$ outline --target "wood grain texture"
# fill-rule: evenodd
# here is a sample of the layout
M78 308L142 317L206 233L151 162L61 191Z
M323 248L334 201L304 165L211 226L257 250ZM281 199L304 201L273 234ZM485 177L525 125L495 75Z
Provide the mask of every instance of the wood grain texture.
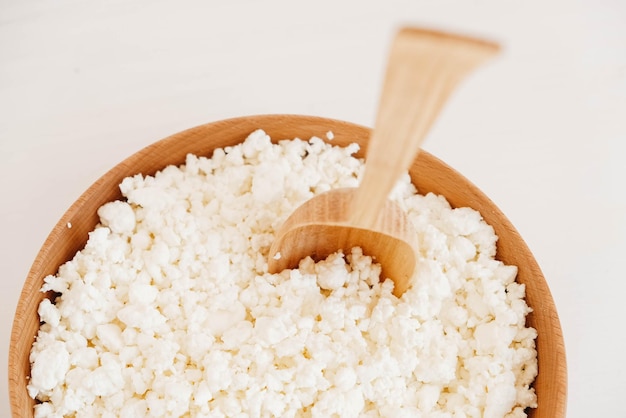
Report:
M376 261L381 264L383 277L394 280L394 295L400 297L408 288L415 269L419 245L416 231L404 212L395 203L383 198L384 205L374 220L365 225L355 224L351 218L352 210L358 190L354 188L343 188L329 191L311 198L295 210L277 231L268 255L268 272L277 273L288 268L297 268L300 261L310 255L314 260L319 261L340 250L348 255L353 247L360 247L365 254L375 257Z
M307 138L313 135L325 138L325 133L332 129L334 136L333 144L344 145L357 141L361 146L360 156L364 155L370 133L368 128L337 120L295 115L259 115L225 120L196 127L173 135L147 147L117 165L98 180L70 207L53 229L39 252L25 281L15 314L10 343L9 366L9 385L11 409L14 418L33 417L33 403L27 394L26 387L30 371L29 352L39 326L37 311L38 304L46 296L39 291L46 275L55 273L60 265L71 258L87 242L87 233L96 226L98 207L107 202L121 197L118 187L123 178L137 173L152 174L168 165L183 163L187 154L210 155L214 149L240 143L251 132L259 128L264 129L275 141L294 137ZM410 169L412 179L421 193L432 192L444 195L454 207L468 206L480 211L486 221L492 225L499 237L497 257L505 263L517 265L519 269L518 281L526 286L527 301L534 311L528 318L528 325L538 330L537 347L538 351L539 373L535 383L539 407L529 412L532 418L561 418L565 416L567 387L566 359L562 333L558 316L549 288L538 265L526 244L510 222L491 200L460 174L432 155L422 151ZM73 228L66 227L69 221Z

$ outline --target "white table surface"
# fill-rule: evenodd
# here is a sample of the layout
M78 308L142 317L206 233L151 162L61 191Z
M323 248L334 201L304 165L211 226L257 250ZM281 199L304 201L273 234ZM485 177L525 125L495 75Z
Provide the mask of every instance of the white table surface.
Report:
M624 148L626 137L626 2L618 0L544 1L463 0L322 1L310 2L234 0L230 2L204 1L34 1L0 0L0 321L0 367L4 377L13 315L24 278L44 239L67 208L96 179L127 156L157 140L188 127L233 116L264 113L298 113L330 117L372 125L389 40L398 25L413 24L488 36L503 43L504 53L468 78L450 101L423 147L460 171L494 200L526 239L545 273L561 318L567 348L569 379L568 417L624 416L622 405L626 383L624 321L625 313L626 202ZM9 416L7 380L0 378L0 416Z

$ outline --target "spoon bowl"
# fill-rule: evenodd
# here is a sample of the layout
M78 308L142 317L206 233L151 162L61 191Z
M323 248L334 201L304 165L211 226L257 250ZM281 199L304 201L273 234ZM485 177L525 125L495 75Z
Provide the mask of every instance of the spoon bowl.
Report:
M317 260L323 259L340 249L347 255L353 247L359 246L365 254L375 254L382 267L381 276L394 278L394 294L400 297L408 287L416 264L417 233L401 208L388 199L373 225L368 228L360 228L353 225L348 217L351 203L355 201L357 188L342 188L323 193L309 200L299 207L295 211L282 226L277 238L270 249L270 257L268 261L268 269L275 272L296 266L300 260L308 255ZM282 254L278 248L286 242L290 243L287 254Z
M418 250L416 235L405 213L387 199L390 191L416 158L421 144L448 97L461 79L499 50L498 45L486 41L453 34L413 28L403 28L397 34L392 43L375 129L370 137L363 178L359 187L349 190L332 190L301 205L279 229L269 253L268 266L269 273L276 273L286 268L295 268L307 255L318 261L339 250L347 254L354 247L361 247L364 253L373 257L382 265L382 277L394 280L394 294L399 298L409 286L414 272Z

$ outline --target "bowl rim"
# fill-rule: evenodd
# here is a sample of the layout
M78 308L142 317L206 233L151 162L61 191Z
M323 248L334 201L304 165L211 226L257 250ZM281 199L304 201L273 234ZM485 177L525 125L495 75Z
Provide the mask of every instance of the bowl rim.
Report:
M233 137L238 136L240 142L256 129L265 129L273 141L296 137L280 133L303 131L298 137L317 136L326 142L325 132L332 131L335 136L331 143L340 143L349 137L362 144L358 156L364 155L370 128L350 122L325 117L293 114L260 114L235 117L206 123L178 132L152 143L123 160L105 173L74 201L55 225L43 243L25 279L15 311L10 338L8 377L10 404L13 418L32 417L34 401L28 396L26 387L30 370L29 353L17 347L32 346L39 325L37 311L38 301L51 296L40 292L44 277L55 273L59 266L69 259L54 253L62 240L75 243L64 247L67 254L75 254L86 242L88 233L97 222L97 213L85 209L97 207L108 201L122 198L118 185L122 180L146 159L162 158L165 163L151 171L140 171L145 175L152 174L170 164L169 160L180 160L180 155L194 147L209 150L236 143ZM420 193L432 191L437 193L438 183L445 177L451 175L458 179L464 204L449 200L452 206L469 206L477 210L496 231L504 231L515 239L515 248L507 248L505 243L498 241L498 255L506 254L505 258L518 257L517 251L524 256L531 277L541 296L541 300L527 301L534 311L527 317L532 327L535 315L542 316L542 330L537 339L537 352L553 353L548 363L538 356L539 371L535 385L556 390L546 406L539 398L539 407L530 411L532 417L565 417L567 393L567 373L564 340L555 304L542 272L525 242L511 223L494 203L480 190L461 174L427 151L421 150L411 169L412 173L437 169L438 176L428 179L418 178ZM199 146L206 137L218 133L229 138L211 146ZM169 150L176 143L174 154ZM31 402L25 405L25 395ZM497 220L497 226L490 221Z

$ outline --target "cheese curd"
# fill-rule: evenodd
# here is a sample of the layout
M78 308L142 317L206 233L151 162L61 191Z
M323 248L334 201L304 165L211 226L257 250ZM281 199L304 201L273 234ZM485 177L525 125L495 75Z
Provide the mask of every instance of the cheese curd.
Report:
M380 279L380 266L357 247L348 254L339 252L322 261L302 260L298 269L268 274L266 258L276 230L296 207L316 194L333 188L358 186L364 163L353 156L357 145L342 148L326 144L320 138L284 140L276 144L260 129L239 145L215 150L210 158L188 155L184 165L167 167L153 176L134 175L119 185L125 200L107 203L99 209L100 224L90 233L87 245L53 275L46 277L42 291L60 294L52 301L44 299L38 309L42 324L31 352L30 396L36 399L35 417L297 417L523 417L527 407L536 407L536 395L530 386L537 373L535 330L524 325L529 309L524 300L524 286L515 281L517 269L495 260L497 236L476 210L451 207L443 196L417 194L407 174L390 196L406 211L418 232L420 255L412 285L400 299L392 294L393 282Z

